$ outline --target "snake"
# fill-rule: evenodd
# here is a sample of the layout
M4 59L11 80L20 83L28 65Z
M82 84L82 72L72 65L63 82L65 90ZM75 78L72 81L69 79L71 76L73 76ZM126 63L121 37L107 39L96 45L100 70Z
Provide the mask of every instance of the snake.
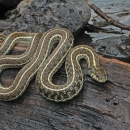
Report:
M11 34L4 39L4 43L2 45L0 49L0 71L1 73L4 69L11 68L20 68L24 66L26 64L32 59L34 54L35 54L37 46L38 46L39 40L42 35L41 33L30 33L20 32L16 32ZM17 75L12 85L11 86L5 87L1 84L0 85L0 100L11 100L15 99L20 96L20 95L23 91L22 92L23 86L20 85L22 84L18 84L18 81L23 81L21 80L22 74L21 70ZM20 41L24 42L29 43L27 50L22 54L20 55L12 55L8 54L13 46Z
M65 28L56 27L51 29L50 29L42 34L40 33L33 34L33 39L30 45L29 43L29 49L32 44L38 43L38 45L34 47L28 52L27 50L25 54L17 56L17 54L15 57L10 55L1 55L0 58L0 72L4 69L8 68L12 68L19 67L23 66L18 73L14 81L11 86L5 88L4 86L0 85L0 100L6 101L10 101L16 99L22 95L28 86L28 85L35 75L36 77L35 82L37 90L38 90L43 97L52 101L59 102L65 102L77 96L83 87L83 77L82 70L80 66L79 62L81 59L85 59L87 61L88 65L88 72L91 77L97 81L102 83L106 81L107 79L107 74L103 67L100 64L98 55L96 53L92 47L85 45L80 45L73 48L74 40L73 34L69 30ZM55 85L52 81L52 79L54 75L59 69L63 64L65 61L65 66L67 78L67 82L65 84L61 85ZM14 43L14 39L19 39L19 33L13 33L14 37L12 40L11 36L7 37L4 44L8 44L9 40L12 47ZM57 43L58 43L57 47L52 51L53 46ZM27 52L29 53L28 55L29 59L25 56ZM23 34L25 37L29 35L29 34ZM35 50L35 53L34 51L32 52L31 50ZM19 61L20 57L22 60ZM24 39L28 39L29 38L24 38ZM11 49L7 49L5 50L9 50ZM2 54L6 54L5 52ZM24 62L22 61L24 58Z
M6 38L6 36L2 34L0 34L0 40L5 40Z

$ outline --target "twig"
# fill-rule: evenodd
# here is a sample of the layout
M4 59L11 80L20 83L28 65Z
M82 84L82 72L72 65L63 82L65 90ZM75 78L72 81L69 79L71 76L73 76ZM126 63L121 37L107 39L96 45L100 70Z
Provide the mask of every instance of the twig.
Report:
M120 28L123 30L129 30L130 32L130 26L125 25L117 21L112 19L112 18L108 16L104 13L95 5L90 3L91 4L88 4L90 8L92 8L98 15L104 19L110 24Z

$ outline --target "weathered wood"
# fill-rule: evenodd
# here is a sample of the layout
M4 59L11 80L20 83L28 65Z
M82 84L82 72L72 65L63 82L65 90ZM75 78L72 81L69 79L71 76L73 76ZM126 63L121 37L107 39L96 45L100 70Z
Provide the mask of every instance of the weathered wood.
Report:
M81 64L84 76L84 85L83 89L78 96L71 100L65 103L57 103L49 101L40 95L36 88L34 80L30 83L27 89L23 95L18 99L11 102L4 102L0 101L0 129L3 130L130 130L130 64L114 59L105 58L100 55L100 59L101 63L106 70L108 74L108 81L103 84L98 83L89 77L87 71L87 66L86 61L82 60ZM7 69L1 72L0 79L1 83L6 86L11 85L19 69ZM53 82L57 84L62 84L66 82L66 76L64 66L57 72L57 73L54 77ZM13 48L12 54L21 53L25 48L18 45Z

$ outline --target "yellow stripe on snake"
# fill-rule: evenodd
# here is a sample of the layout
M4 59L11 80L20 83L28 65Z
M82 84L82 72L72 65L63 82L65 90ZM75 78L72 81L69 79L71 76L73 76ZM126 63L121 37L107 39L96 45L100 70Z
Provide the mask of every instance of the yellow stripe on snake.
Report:
M107 80L107 76L106 72L99 63L99 59L97 55L94 50L90 47L86 45L81 45L77 46L72 49L74 39L72 33L68 30L64 28L54 28L47 31L43 34L39 33L12 33L6 38L4 43L0 50L0 71L7 68L12 68L23 67L19 72L16 77L12 85L6 88L0 84L0 100L7 101L13 100L19 97L26 89L28 85L32 78L36 75L36 86L40 93L45 97L50 100L58 102L64 102L73 98L79 93L82 88L83 84L83 76L81 68L79 62L80 59L86 59L88 66L88 72L91 77L99 82L104 82ZM56 85L52 83L52 79L54 75L58 70L65 61L65 65L67 77L67 82L63 85ZM11 49L18 40L30 42L28 48L24 54L18 55L6 55ZM59 43L55 50L51 54L52 47L56 42L60 42Z

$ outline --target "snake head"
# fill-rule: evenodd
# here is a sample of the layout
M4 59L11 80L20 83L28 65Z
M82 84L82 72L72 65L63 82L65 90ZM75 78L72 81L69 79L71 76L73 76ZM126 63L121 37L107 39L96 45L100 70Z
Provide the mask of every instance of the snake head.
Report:
M99 67L95 67L89 68L88 72L91 77L97 81L102 83L105 82L106 82L107 78L107 74L105 70L104 70L102 66L97 66Z

